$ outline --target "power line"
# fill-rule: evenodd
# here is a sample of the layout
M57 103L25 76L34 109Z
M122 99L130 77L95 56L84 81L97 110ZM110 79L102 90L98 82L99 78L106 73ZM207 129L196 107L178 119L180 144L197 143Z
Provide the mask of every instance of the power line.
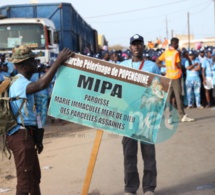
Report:
M200 13L209 7L209 5L211 5L212 2L208 2L210 3L206 5L204 8L197 12L193 13L190 14L195 15L196 15Z
M113 21L114 20L108 21L96 21L98 22L94 21L90 23L95 23L93 24L98 23L106 24L109 23L111 24L116 23L120 23L127 22L125 23L132 22L136 22L141 20L145 20L154 19L160 17L165 16L163 13L162 15L152 16L154 17L140 18L132 19L122 20L118 21L120 20L117 21L115 20ZM170 12L169 11L168 16L171 15L177 14L188 10L186 9L182 9L184 10L173 11L175 12ZM196 7L202 6L203 5L202 1L201 4L197 4L196 6L192 6L192 9Z
M87 19L98 18L116 15L119 15L133 12L140 11L147 9L152 9L154 8L166 6L174 4L180 3L184 1L190 1L188 0L181 0L177 1L174 1L176 2L162 4L154 6L147 7L133 10L126 11L113 13L109 14L101 15L86 17L84 18Z

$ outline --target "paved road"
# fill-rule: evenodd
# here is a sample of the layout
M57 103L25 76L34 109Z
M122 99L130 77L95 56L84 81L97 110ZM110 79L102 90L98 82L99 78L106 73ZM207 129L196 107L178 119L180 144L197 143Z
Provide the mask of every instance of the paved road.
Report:
M163 143L156 145L158 176L158 186L156 190L156 195L215 195L215 130L214 126L215 112L210 109L192 109L186 111L191 116L196 118L197 122L187 123L180 123L176 134L169 140ZM59 123L47 126L45 140L44 139L45 148L44 152L40 155L40 160L42 171L42 180L41 187L43 195L80 195L95 136L96 130L81 126L76 124L68 123L63 125ZM123 158L121 140L121 136L104 133L97 160L89 192L90 195L123 195ZM1 194L5 195L14 195L15 191L15 172L13 162L5 159L0 163L0 188L9 188L13 190ZM138 166L141 178L142 174L143 166L140 153L139 158ZM138 192L138 195L143 194L141 187Z

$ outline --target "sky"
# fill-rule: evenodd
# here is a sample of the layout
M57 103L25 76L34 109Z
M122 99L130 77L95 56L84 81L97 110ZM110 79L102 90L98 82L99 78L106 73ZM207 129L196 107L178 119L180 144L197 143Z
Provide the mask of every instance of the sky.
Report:
M190 33L193 34L195 39L201 39L207 37L215 37L214 6L214 0L162 0L164 1L156 0L115 0L104 1L98 0L65 0L61 2L71 3L76 10L91 27L97 30L98 34L103 34L106 38L110 46L118 45L127 46L129 45L129 39L136 33L144 37L145 43L149 41L155 41L157 37L162 40L166 37L170 39L173 31L174 36L178 34L188 34L188 11L190 16ZM13 5L15 0L8 0L6 1L0 1L0 6L9 5ZM40 3L55 3L60 2L59 0L36 0ZM30 3L30 0L19 0L19 4L23 4Z

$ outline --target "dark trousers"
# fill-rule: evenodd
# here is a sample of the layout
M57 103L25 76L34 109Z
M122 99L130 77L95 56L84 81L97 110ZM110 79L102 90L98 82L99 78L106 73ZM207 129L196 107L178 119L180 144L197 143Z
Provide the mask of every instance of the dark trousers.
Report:
M14 158L16 168L17 176L17 194L26 194L30 193L32 195L40 195L40 190L39 186L41 175L40 167L37 153L35 147L34 141L32 136L29 132L22 129L10 136L7 136L7 144L10 150L12 151Z
M172 97L175 97L177 107L178 111L178 113L181 119L185 114L184 108L183 105L182 92L181 79L183 78L179 78L177 79L172 80L172 81L169 91L168 97L168 101L170 104L170 111L172 111L172 102L171 104Z
M122 143L123 147L124 159L124 178L125 186L124 190L125 192L136 193L139 187L140 183L139 175L137 167L137 161L138 145L138 141L127 137L123 137ZM155 152L155 146L151 144L146 144L141 142L140 144L142 156L142 158L144 162L144 167L142 183L142 187L144 192L149 191L154 191L156 187L157 173L156 165Z

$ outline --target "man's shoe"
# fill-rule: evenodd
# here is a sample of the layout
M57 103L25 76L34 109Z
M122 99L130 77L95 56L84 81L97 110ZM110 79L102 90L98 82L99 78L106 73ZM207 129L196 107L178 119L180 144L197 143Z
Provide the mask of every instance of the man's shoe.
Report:
M136 193L125 192L123 195L136 195Z
M196 120L193 118L189 118L186 114L182 117L181 122L191 122Z
M145 195L155 195L154 192L150 191L148 191L143 194Z

